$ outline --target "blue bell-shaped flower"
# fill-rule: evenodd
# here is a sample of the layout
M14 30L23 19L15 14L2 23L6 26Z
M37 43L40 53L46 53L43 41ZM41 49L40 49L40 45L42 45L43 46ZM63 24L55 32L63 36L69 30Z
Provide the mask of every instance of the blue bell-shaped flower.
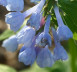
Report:
M30 47L29 48L25 48L25 50L19 53L19 57L18 55L19 62L22 62L26 65L32 65L34 62L36 58L36 53L34 48Z
M44 67L51 67L54 63L54 61L53 56L51 52L48 48L48 46L44 47L46 48L42 48L42 50L38 53L36 61L39 66L43 68Z
M16 32L18 29L19 31L19 29L23 23L26 17L27 17L32 13L35 11L38 6L37 4L36 6L35 6L24 12L23 13L19 12L11 12L7 14L5 20L7 24L10 24L11 31L12 30Z
M64 25L64 24L61 17L59 12L59 8L56 6L55 5L54 10L57 20L58 24L57 33L59 37L60 41L67 40L68 40L68 39L73 37L73 33L72 32L68 27L69 26Z
M61 25L63 26L59 26L57 29L57 33L60 40L60 41L67 40L68 40L68 39L73 37L73 33L72 32L66 25Z
M42 13L38 13L36 12L32 14L30 18L27 22L27 26L28 25L35 28L37 30L39 30L42 17Z
M50 14L47 18L46 23L44 28L44 32L43 32L37 37L36 42L36 46L43 47L45 47L47 44L50 48L51 44L51 37L49 33L50 21L51 17Z
M17 40L19 44L25 44L26 47L29 47L32 43L32 41L35 35L35 29L31 27L27 26L24 27L20 30L16 36L17 36Z
M63 61L68 59L68 55L66 51L63 47L63 45L62 47L60 43L59 43L55 46L54 51L54 58L55 62L57 60L63 60Z
M10 24L11 31L12 30L15 32L19 29L24 21L25 17L24 16L21 12L11 12L7 14L5 20L7 24Z
M46 0L41 0L39 4L38 5L37 9L36 10L31 16L27 23L27 25L31 25L29 26L36 28L34 29L39 30L42 17L42 15L41 11L44 5Z
M68 57L67 53L63 47L60 43L60 41L58 37L57 33L53 27L52 30L52 31L55 44L55 47L53 51L54 51L54 58L55 62L57 60L67 60L68 58Z
M9 38L3 41L2 47L5 47L6 50L9 51L13 52L16 51L17 47L18 49L18 44L16 36L14 36L16 35L12 36Z

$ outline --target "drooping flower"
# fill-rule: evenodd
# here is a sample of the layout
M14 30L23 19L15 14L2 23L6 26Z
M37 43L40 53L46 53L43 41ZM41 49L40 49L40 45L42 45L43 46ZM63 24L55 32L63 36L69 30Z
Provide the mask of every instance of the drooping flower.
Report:
M37 30L39 30L41 21L42 16L41 12L40 14L35 12L35 13L32 14L30 18L27 22L27 26L28 25L35 28Z
M57 33L61 41L65 40L69 40L68 39L73 37L73 33L71 31L66 25L61 25L63 26L59 26L57 29Z
M2 47L5 47L6 50L9 51L13 52L16 51L17 47L18 49L18 44L17 39L15 35L14 35L9 38L3 41Z
M28 16L35 11L38 5L35 6L24 12L23 13L19 12L11 12L7 14L5 20L7 24L10 24L11 31L12 30L16 32L18 29L19 31L19 29L23 23L26 17Z
M68 39L73 37L73 35L72 31L67 27L69 26L64 25L64 24L59 12L59 8L56 6L55 5L54 10L57 20L58 24L57 33L59 37L60 41L67 40L68 40Z
M36 58L36 53L34 48L30 47L29 48L25 48L25 50L19 53L19 57L18 55L19 62L22 62L26 65L32 65L34 62Z
M7 9L9 11L22 11L24 7L24 0L7 0L6 10Z
M63 61L68 59L68 55L66 51L60 43L58 43L54 49L54 58L55 62L57 60L63 60Z
M17 40L19 44L25 44L26 47L29 47L32 43L32 41L35 35L35 29L31 27L27 26L24 27L20 30L16 36L17 36Z
M60 43L60 41L56 32L54 28L52 28L52 31L55 44L55 47L53 51L54 51L54 58L55 62L57 60L67 60L68 58L67 52L66 51Z
M49 33L49 29L51 16L49 15L47 18L46 23L44 28L44 32L41 33L36 40L36 46L43 47L45 47L47 44L50 48L51 44L51 37Z
M7 5L7 1L5 0L0 0L0 5L5 6Z
M26 65L32 65L34 63L36 56L36 54L34 50L30 48L26 48L23 52L19 53L19 61L24 63Z
M16 32L21 26L24 21L25 17L24 16L21 12L11 12L6 15L6 19L5 20L7 24L10 24L11 31L12 30Z
M34 29L39 30L42 17L42 12L41 11L44 5L46 0L41 0L36 10L31 16L27 23L27 25L31 25L29 26L36 28Z
M37 56L37 57L36 61L39 66L43 68L44 67L51 67L54 63L54 61L53 56L51 52L48 48L48 46L44 46L46 47L44 48L40 51L39 52Z
M18 58L20 62L22 62L26 65L32 65L34 62L36 58L35 43L35 40L37 36L35 38L34 36L33 42L32 40L31 45L28 46L30 47L26 47L24 43L24 45L20 50Z

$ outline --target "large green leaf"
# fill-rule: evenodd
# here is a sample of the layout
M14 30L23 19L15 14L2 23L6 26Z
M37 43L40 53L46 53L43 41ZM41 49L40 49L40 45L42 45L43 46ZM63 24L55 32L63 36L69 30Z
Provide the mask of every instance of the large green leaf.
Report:
M59 0L59 5L60 3L61 9L65 12L65 16L63 16L64 23L73 31L71 32L77 32L77 1L63 0Z
M77 46L74 40L73 39L69 39L69 48L71 56L71 64L72 72L77 72L76 65L77 60L76 62L77 59Z

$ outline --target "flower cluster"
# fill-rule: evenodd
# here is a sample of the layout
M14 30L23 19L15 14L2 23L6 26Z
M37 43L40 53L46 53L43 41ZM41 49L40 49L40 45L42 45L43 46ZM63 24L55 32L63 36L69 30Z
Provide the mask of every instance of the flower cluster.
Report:
M20 11L24 10L23 9L24 4L23 0L15 0L17 1L11 0L0 0L0 5L2 5L6 7L8 11L14 11L16 12L11 12L7 14L5 19L6 23L10 25L11 30L15 31L14 32L18 31L26 17L28 17L30 14L31 16L27 22L27 24L15 35L3 41L3 45L2 46L6 48L6 50L14 52L18 47L19 44L23 44L22 48L20 50L18 58L19 61L24 63L26 65L32 65L36 59L37 64L41 67L50 67L56 62L54 61L61 60L67 60L68 58L67 52L66 51L60 43L60 42L64 40L68 40L68 39L73 37L73 33L71 31L68 27L69 26L64 25L63 21L60 14L59 9L57 5L55 5L53 9L57 20L58 25L57 30L53 27L51 27L51 20L52 16L48 14L46 18L45 16L44 18L43 13L44 12L43 7L45 6L46 2L46 0L31 0L31 2L34 2L41 1L33 7L26 11L22 13ZM53 36L55 45L55 48L53 50L53 54L50 49L52 46L52 41L51 36L49 32L50 31L52 31ZM44 30L40 32L39 30L44 27Z

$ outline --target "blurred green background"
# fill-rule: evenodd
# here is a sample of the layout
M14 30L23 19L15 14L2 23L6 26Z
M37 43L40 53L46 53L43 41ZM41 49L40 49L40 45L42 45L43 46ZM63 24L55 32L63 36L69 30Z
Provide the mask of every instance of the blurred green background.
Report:
M18 57L19 50L20 48L15 52L14 53L8 52L2 47L1 47L3 40L4 40L11 36L15 34L14 32L10 30L8 24L7 26L4 20L5 20L5 14L9 12L2 6L0 6L0 72L77 72L77 0L58 0L59 5L63 12L61 13L63 13L62 16L64 23L72 30L73 34L73 39L69 39L68 41L63 41L62 44L68 53L69 57L70 58L66 61L58 61L50 68L41 68L37 66L36 62L31 66L26 66L22 63L19 63L18 60L17 55ZM25 4L25 7L23 11L24 11L33 6L35 5L32 3L31 4L29 0L24 0ZM24 22L24 23L21 28L26 24L27 18ZM56 24L56 22L54 19L54 23ZM49 6L51 5L49 4L48 4ZM52 0L51 1L52 3Z

